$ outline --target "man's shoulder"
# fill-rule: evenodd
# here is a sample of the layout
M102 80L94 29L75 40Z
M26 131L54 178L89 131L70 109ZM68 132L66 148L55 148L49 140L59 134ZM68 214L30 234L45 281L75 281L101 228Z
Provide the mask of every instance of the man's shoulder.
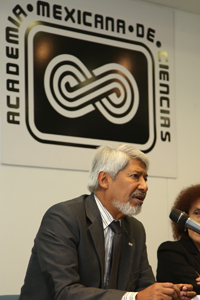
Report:
M55 209L62 209L72 207L80 206L81 204L83 205L86 198L90 197L91 195L84 194L82 195L72 199L66 200L62 202L57 203L52 206L49 208L50 210Z
M85 201L86 203L89 199L89 203L93 201L93 196L92 194L90 195L82 195L76 198L61 202L57 203L49 208L44 215L42 219L42 224L50 223L53 224L60 222L64 224L68 224L68 225L72 223L74 224L78 221L79 222L83 222L84 219L85 221L86 213L86 206Z
M66 216L72 212L77 215L85 211L84 206L85 208L85 203L89 197L89 199L93 196L85 194L78 197L61 202L57 203L52 206L46 211L45 216L51 215L53 214L60 215L64 215Z

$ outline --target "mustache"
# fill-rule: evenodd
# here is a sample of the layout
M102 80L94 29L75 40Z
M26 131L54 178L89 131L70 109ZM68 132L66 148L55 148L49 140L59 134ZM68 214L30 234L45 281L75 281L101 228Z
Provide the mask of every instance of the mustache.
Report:
M135 191L131 194L131 198L141 196L144 198L146 197L146 193L143 191Z

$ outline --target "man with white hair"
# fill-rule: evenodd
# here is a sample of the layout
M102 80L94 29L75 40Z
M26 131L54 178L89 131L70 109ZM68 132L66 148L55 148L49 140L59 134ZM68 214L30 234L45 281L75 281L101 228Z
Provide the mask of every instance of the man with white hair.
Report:
M92 194L83 195L75 199L54 205L46 212L35 240L24 284L21 290L20 300L48 300L52 299L63 300L141 300L150 299L160 300L189 299L197 295L192 290L192 286L184 284L176 285L169 283L155 283L154 275L147 259L145 231L142 224L133 216L140 212L143 203L148 189L147 182L149 161L146 155L139 150L129 145L124 144L116 146L102 146L96 151L89 175L88 188Z

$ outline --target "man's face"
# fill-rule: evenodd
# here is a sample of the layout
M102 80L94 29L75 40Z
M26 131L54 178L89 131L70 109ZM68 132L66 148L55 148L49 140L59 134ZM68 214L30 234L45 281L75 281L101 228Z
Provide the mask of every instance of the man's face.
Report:
M115 180L111 179L109 187L110 199L112 199L112 203L114 211L118 210L118 214L122 213L120 217L121 217L128 213L126 213L120 209L120 205L123 204L121 207L123 207L126 203L129 208L135 208L139 205L142 205L148 189L147 182L146 184L147 178L147 172L144 163L139 160L135 159L130 159L129 163L125 169L119 172ZM114 204L113 202L114 199Z

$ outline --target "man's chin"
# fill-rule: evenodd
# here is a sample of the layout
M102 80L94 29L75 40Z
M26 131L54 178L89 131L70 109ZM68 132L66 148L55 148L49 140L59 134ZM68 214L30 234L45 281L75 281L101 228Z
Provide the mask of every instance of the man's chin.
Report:
M117 208L118 208L119 211L125 215L130 216L134 216L140 213L141 212L142 204L143 203L138 203L133 205L129 202L125 203L120 203L119 201L115 200L113 200L113 205Z
M142 203L140 204L139 202L136 206L132 207L133 209L132 213L130 212L129 216L133 216L137 215L141 212L142 208Z

